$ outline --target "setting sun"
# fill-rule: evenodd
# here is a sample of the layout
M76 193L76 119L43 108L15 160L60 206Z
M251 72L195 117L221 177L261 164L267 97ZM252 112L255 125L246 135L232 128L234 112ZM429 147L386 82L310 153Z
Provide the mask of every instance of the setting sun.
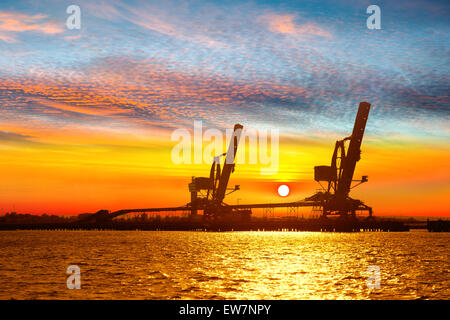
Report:
M289 187L286 185L280 185L278 188L278 194L282 197L287 197L289 195L290 191Z

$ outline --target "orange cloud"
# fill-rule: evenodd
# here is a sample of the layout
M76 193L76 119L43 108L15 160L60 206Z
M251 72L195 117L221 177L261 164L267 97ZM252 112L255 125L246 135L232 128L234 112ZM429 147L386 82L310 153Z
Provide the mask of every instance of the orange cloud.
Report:
M299 24L294 21L297 16L294 14L268 14L260 17L260 21L267 25L268 29L272 32L297 36L312 36L331 37L330 33L321 27L315 24L310 22L302 24Z
M26 101L26 107L10 109L16 119L21 114L34 114L39 116L51 114L58 117L80 121L98 121L99 117L117 120L121 119L133 122L147 122L152 120L166 122L196 118L208 119L212 121L223 118L230 112L230 105L240 108L253 102L270 101L293 101L299 97L307 97L310 93L304 88L293 85L274 84L266 81L258 80L248 83L231 79L216 79L206 74L195 75L167 70L165 66L151 61L134 61L128 58L117 57L105 59L80 73L62 72L58 73L34 72L26 76L2 79L0 89L10 91L10 95L5 99L4 103L12 106ZM217 117L211 117L212 106Z
M44 21L48 17L42 14L30 15L14 12L4 12L0 11L0 40L7 42L17 42L16 33L22 32L37 32L45 34L56 34L60 33L64 31L62 27L54 22L50 21Z

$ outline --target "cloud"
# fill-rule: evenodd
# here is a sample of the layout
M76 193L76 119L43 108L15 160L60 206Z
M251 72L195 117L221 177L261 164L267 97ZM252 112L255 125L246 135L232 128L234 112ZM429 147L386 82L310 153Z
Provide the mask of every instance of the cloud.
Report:
M239 81L224 77L216 78L207 74L192 74L169 70L162 62L121 56L98 59L82 67L83 71L72 73L48 73L40 72L1 80L0 91L7 92L2 101L4 108L4 117L8 114L17 115L21 113L64 118L76 121L97 121L101 118L121 119L133 122L151 122L160 121L172 124L189 119L200 119L212 121L227 118L227 113L246 114L247 110L262 104L277 104L292 103L300 97L308 96L307 92L302 87L283 84L276 84L256 79L250 82ZM264 117L261 113L256 113L251 116Z
M150 31L182 41L194 43L209 47L225 47L225 44L206 32L203 24L196 21L195 17L190 17L188 13L184 12L185 16L180 16L173 12L179 13L180 6L175 10L166 10L168 9L148 2L140 2L138 6L129 5L125 2L121 1L109 1L107 2L88 2L83 6L95 17L116 22L121 21L125 21L135 26L140 27L141 31ZM171 9L178 4L166 5Z
M13 142L23 142L28 141L29 138L31 138L31 136L7 131L0 131L0 141Z
M259 75L238 79L206 69L190 72L183 68L178 68L161 59L118 55L94 59L89 62L78 65L76 69L68 70L64 68L54 71L26 73L13 77L0 77L0 97L3 118L23 120L36 119L69 125L77 124L114 125L121 123L140 126L158 126L165 128L189 124L194 120L202 120L208 125L225 128L233 121L246 121L254 125L272 128L283 124L285 130L293 133L312 131L321 135L330 132L347 132L351 127L356 106L361 101L365 100L373 104L370 130L383 134L399 132L409 132L417 127L430 132L442 130L442 124L437 126L437 120L448 111L448 97L439 77L429 79L429 87L416 89L396 74L377 69L368 69L361 73L359 67L344 64L339 68L332 62L324 60L315 61L305 79L294 82L267 79Z
M56 34L61 33L64 31L63 27L52 21L48 21L46 15L41 14L29 15L24 13L0 11L0 40L11 43L17 42L17 33L28 32L32 32L46 34Z
M197 119L223 128L236 119L270 127L282 125L292 131L347 131L353 120L355 107L363 100L373 103L370 131L376 128L385 135L394 132L417 132L417 127L439 133L445 125L436 121L448 112L448 81L443 32L423 45L420 33L402 34L380 32L369 36L364 28L343 32L351 19L340 25L334 15L317 12L296 13L296 7L281 15L276 9L245 3L223 7L215 4L193 6L140 2L132 6L122 1L100 2L82 2L84 18L89 29L75 48L71 43L61 43L57 50L51 50L44 45L31 48L35 52L17 60L17 47L0 57L0 99L3 119L24 116L24 119L50 119L56 123L114 121L120 120L147 125L178 125ZM23 15L28 26L47 19L44 15ZM7 33L1 34L8 42L18 28L10 25ZM77 39L81 34L70 36L64 35L66 39ZM214 42L226 45L219 48Z
M274 33L284 34L301 37L316 36L331 38L331 33L326 30L315 23L309 22L303 24L299 24L295 22L297 15L295 14L278 14L273 13L269 14L266 14L260 17L259 16L259 21L265 24L270 31Z

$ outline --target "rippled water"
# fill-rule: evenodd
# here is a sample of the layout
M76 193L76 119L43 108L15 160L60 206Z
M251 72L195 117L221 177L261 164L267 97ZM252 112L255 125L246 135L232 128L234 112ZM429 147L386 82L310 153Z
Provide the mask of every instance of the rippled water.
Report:
M222 233L200 232L104 231L1 231L0 236L0 299L259 299L450 299L449 233L429 233L425 231L416 231L404 233L353 233L279 232L236 232ZM81 270L81 290L68 290L66 284L66 270L69 265L78 265ZM371 265L377 265L381 271L380 289L367 289L367 268Z

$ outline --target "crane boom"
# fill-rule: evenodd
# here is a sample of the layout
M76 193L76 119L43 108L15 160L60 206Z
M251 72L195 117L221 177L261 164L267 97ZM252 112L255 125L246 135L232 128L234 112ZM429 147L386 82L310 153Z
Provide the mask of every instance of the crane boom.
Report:
M216 196L215 200L220 204L224 199L228 184L231 173L234 171L236 152L237 154L237 149L243 127L243 126L237 123L234 127L233 133L230 142L226 156L225 162L222 168L221 177L220 175L219 184L216 192Z
M350 138L350 142L349 146L348 151L342 164L343 169L341 178L338 184L336 194L339 198L343 198L347 197L350 191L352 181L357 161L359 161L361 153L361 149L360 149L364 132L370 109L371 104L366 102L360 102L352 134L349 138Z

